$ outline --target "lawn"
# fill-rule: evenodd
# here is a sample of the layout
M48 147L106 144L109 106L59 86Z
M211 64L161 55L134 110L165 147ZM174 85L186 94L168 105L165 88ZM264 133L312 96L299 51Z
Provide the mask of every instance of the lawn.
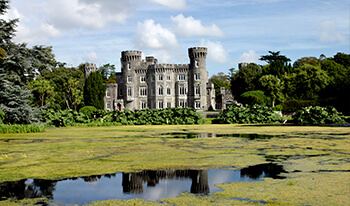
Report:
M70 177L76 177L136 171L147 169L208 169L230 167L238 169L271 161L284 166L286 179L275 179L267 178L259 182L236 182L218 185L225 191L213 193L208 196L198 196L188 193L183 193L180 197L162 199L161 201L178 205L228 205L259 205L261 201L271 205L348 205L350 201L349 197L350 179L350 127L301 127L285 125L281 126L253 125L221 125L205 124L204 125L138 126L48 128L45 133L15 134L0 134L0 182L18 180L28 178L53 179L59 180ZM270 138L254 139L239 137L220 137L187 139L177 138L171 138L170 133L256 134L279 135L283 136ZM156 205L160 203L135 199L131 200L109 200L93 203L97 205L127 205L131 204ZM15 205L34 204L32 199L19 201L8 200L0 201L0 205ZM260 201L241 201L247 199Z

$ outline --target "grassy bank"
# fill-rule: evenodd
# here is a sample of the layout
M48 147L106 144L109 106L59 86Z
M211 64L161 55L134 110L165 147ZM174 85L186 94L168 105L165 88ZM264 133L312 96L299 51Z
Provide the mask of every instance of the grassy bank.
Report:
M274 161L285 167L287 179L279 180L267 178L261 182L237 182L219 185L224 191L203 197L185 193L178 197L162 199L170 204L183 205L194 204L209 205L213 203L217 205L234 204L238 205L247 204L259 205L259 202L243 201L238 198L263 201L271 205L346 205L349 201L348 193L350 164L349 159L350 127L312 127L248 125L217 125L206 124L202 125L138 126L49 128L44 133L17 134L0 134L0 181L10 181L28 178L55 179L135 171L146 169L189 169L233 167L238 168ZM193 139L177 139L171 138L164 133L185 133L188 132L194 133L241 134L256 134L283 135L283 137L251 140L246 138L232 137L199 138ZM148 204L153 205L158 203L138 200L110 200L102 202L96 202L95 205L138 204ZM10 201L0 201L0 204L10 204ZM26 200L13 204L23 205Z

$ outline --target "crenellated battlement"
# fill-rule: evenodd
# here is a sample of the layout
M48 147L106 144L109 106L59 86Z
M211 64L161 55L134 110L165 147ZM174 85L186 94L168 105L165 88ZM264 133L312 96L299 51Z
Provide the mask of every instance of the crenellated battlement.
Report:
M189 48L188 51L189 56L191 59L198 58L206 58L207 54L207 48L205 47L191 47L193 48Z
M142 52L140 51L123 51L121 57L121 61L125 62L132 61L141 61Z

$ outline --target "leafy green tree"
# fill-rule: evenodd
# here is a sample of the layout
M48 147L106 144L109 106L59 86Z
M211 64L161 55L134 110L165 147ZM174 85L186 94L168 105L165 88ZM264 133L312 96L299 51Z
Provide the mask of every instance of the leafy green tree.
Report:
M216 95L219 95L220 93L220 88L223 87L227 90L228 89L230 89L230 85L229 76L224 74L223 72L220 72L216 75L214 75L208 80L214 84L215 92Z
M109 80L110 84L111 82L112 84L111 79L113 80L115 76L116 72L114 71L116 70L115 65L109 64L110 63L106 64L102 65L104 66L99 67L97 71L99 71L100 72L102 76L104 81L108 81ZM113 83L115 83L114 81Z
M256 104L264 106L267 106L271 104L271 99L265 95L263 91L259 90L254 90L256 91L250 91L246 92L241 95L241 103L246 104L253 105L251 104Z
M293 63L293 67L296 68L302 65L303 64L307 64L311 65L316 66L319 64L319 59L318 59L315 57L303 57L297 60Z
M283 102L284 98L282 91L284 88L284 82L282 81L277 77L273 75L263 75L259 80L259 81L266 90L266 92L271 99L272 101L272 107L276 106L275 105L275 102L278 101Z
M18 19L10 20L7 21L2 18L0 20L0 46L2 55L0 63L0 109L4 111L6 115L5 122L10 123L27 124L37 122L40 111L38 108L33 107L30 103L32 96L31 92L28 88L27 83L28 79L34 78L34 72L40 68L37 66L43 64L43 58L39 58L39 56L49 56L53 58L52 50L48 49L44 49L47 47L34 47L33 49L27 48L25 43L19 44L13 43L12 40L15 34L15 29ZM0 15L4 15L9 7L7 0L0 0ZM35 51L39 50L43 52L39 55L35 55Z
M305 64L295 69L295 73L286 76L285 81L289 80L286 88L288 93L293 96L294 99L300 99L309 100L318 99L321 91L327 87L330 81L330 79L326 71L322 70L320 66L314 66Z
M53 100L55 96L55 92L53 87L48 80L42 79L38 80L36 80L29 83L29 89L31 89L34 97L33 102L36 106L40 106L42 107L47 104L50 104Z
M238 71L234 69L231 69L230 77L231 89L232 94L238 97L245 92L249 91L258 90L258 81L261 76L261 67L255 63L251 63L244 67L241 67Z
M98 72L92 72L88 77L85 83L84 88L84 100L85 106L93 106L98 109L104 109L104 98L107 86L104 82L103 79L102 75Z
M55 97L49 106L51 108L57 110L72 109L76 110L83 106L83 89L84 75L81 69L73 68L59 67L57 68L53 68L52 71L44 70L42 71L40 76L38 76L37 80L46 80L50 82L50 84L54 89Z
M281 61L286 65L288 65L286 64L292 60L283 55L280 55L280 51L275 52L269 51L270 54L269 55L265 55L261 56L261 58L259 60L267 62L269 64L273 63L274 62Z

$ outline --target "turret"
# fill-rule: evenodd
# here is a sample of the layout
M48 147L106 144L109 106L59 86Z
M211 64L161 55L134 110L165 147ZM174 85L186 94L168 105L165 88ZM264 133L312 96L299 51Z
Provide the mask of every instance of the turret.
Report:
M190 85L188 90L189 100L189 106L194 108L198 110L208 110L207 101L207 96L206 87L208 79L208 73L206 69L206 64L207 48L203 47L194 47L188 49L189 58L190 58L189 72L188 85Z
M129 70L133 69L141 64L141 60L142 52L140 51L123 51L121 54L121 64L123 72L127 72L127 70Z
M86 80L91 72L95 72L96 70L96 64L91 63L88 63L84 64L84 82L85 84Z

